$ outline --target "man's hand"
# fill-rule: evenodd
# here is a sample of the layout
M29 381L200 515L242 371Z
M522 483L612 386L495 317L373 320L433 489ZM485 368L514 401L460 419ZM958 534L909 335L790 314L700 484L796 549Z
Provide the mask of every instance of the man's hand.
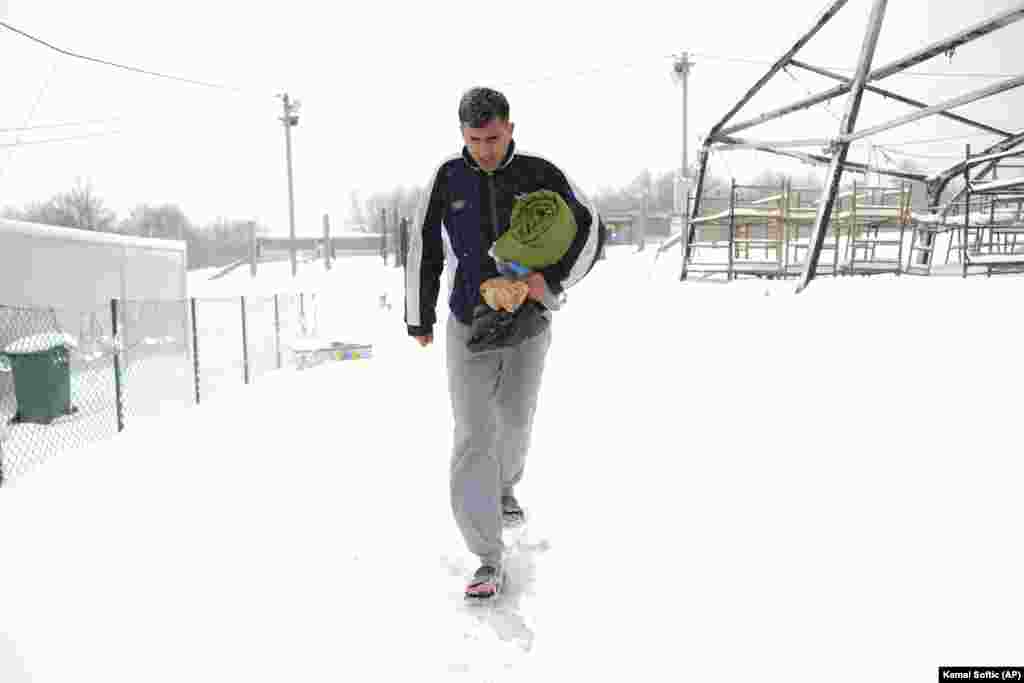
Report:
M525 280L529 287L528 298L542 303L546 285L544 278L542 274L538 272L534 272L529 274Z
M421 347L425 347L429 345L433 342L433 334L427 335L414 337Z

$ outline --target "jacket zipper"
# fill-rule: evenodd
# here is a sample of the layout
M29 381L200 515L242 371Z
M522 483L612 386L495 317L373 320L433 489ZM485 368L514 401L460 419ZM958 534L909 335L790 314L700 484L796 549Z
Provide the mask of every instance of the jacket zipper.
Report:
M493 175L488 175L488 179L490 191L490 205L492 222L491 225L491 232L492 244L497 241L497 220L496 197L496 187Z

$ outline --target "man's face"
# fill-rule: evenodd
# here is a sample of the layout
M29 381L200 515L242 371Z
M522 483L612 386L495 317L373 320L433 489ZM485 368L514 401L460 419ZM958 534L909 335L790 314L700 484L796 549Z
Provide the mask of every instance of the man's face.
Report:
M480 128L472 128L462 125L462 131L463 137L471 155L481 169L489 172L494 171L504 159L511 141L514 123L496 118L491 120L484 126Z

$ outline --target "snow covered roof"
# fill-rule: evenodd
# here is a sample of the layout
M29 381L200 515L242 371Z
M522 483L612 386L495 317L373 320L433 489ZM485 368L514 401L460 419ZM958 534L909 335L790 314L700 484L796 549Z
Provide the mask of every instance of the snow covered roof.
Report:
M49 238L64 241L78 241L96 244L103 244L161 250L178 251L182 252L186 251L186 242L178 240L157 239L78 229L0 218L0 232L18 233L35 237Z

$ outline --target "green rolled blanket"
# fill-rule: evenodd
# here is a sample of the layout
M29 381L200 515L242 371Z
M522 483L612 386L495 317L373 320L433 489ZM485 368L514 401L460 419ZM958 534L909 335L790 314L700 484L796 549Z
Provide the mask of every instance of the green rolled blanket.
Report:
M532 270L538 270L555 264L566 254L576 235L577 227L574 215L565 200L556 192L548 190L540 190L518 197L512 210L510 227L495 243L492 252L495 258L515 263Z

